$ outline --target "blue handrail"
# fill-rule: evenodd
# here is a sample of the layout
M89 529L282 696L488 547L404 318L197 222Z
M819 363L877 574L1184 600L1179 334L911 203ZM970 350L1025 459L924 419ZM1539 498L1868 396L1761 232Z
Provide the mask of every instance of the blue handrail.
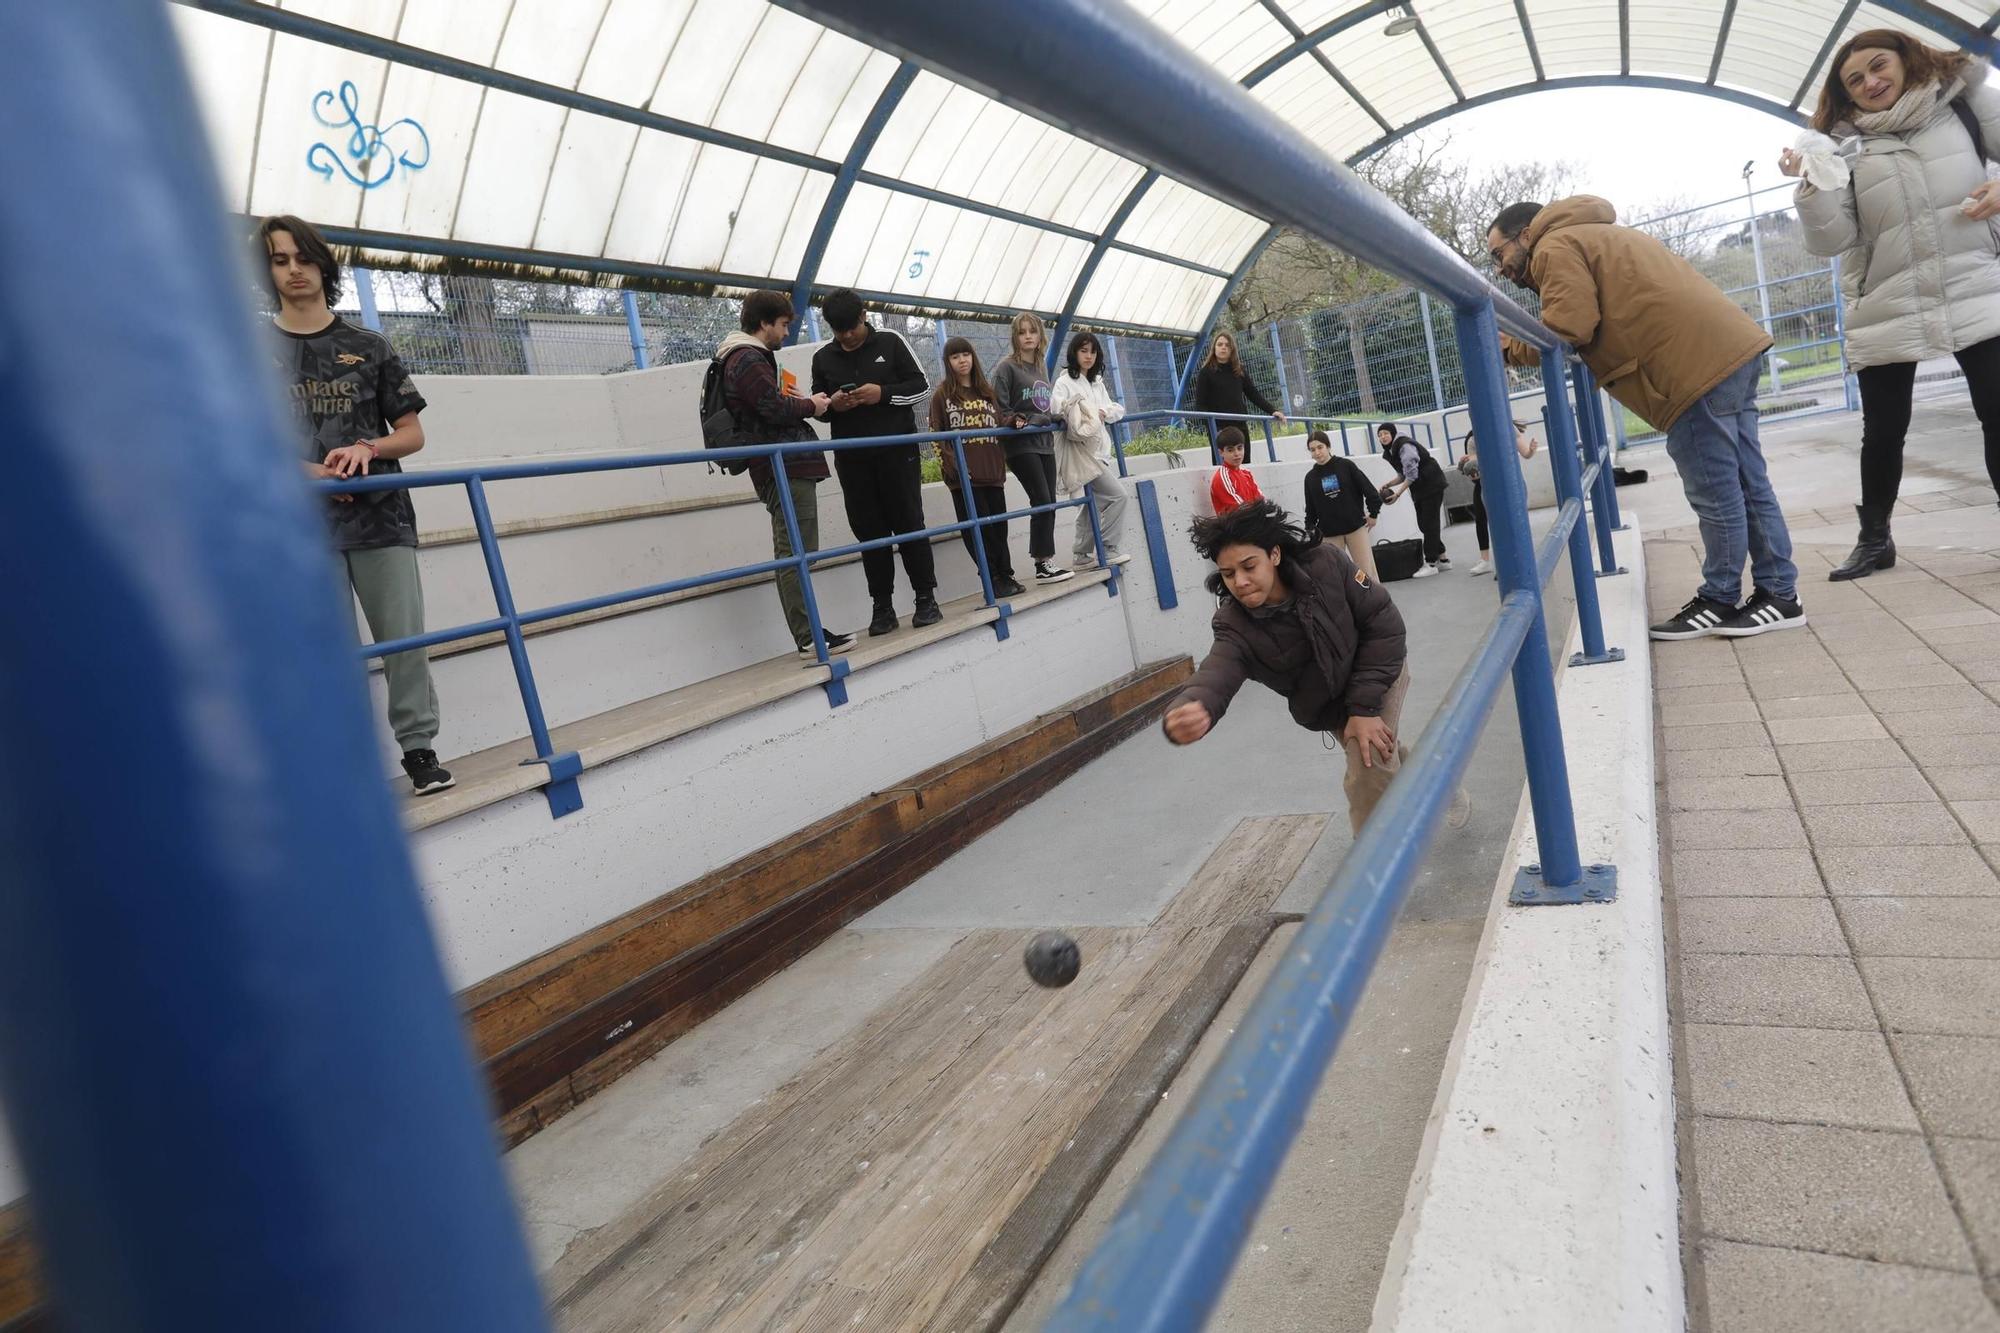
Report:
M498 632L504 634L534 749L532 761L549 766L548 798L552 812L561 816L582 807L575 779L583 764L575 753L555 750L522 631L526 625L792 568L798 572L816 661L830 673L822 684L832 705L845 704L849 664L829 653L811 574L813 564L1071 507L1088 511L1098 567L1107 570L1106 593L1118 596L1121 570L1108 562L1094 493L1086 489L1080 498L988 515L978 514L964 455L965 441L1046 432L986 429L835 440L811 440L661 453L626 454L540 462L402 472L312 483L323 494L354 494L460 485L466 488L498 615L487 619L361 646L361 657L371 659ZM756 460L770 463L793 555L523 611L516 608L485 491L486 482L563 476L644 468ZM788 456L928 443L951 445L967 519L836 547L804 552L790 487L784 483ZM997 598L983 542L972 542L985 607L996 611L995 635L1008 638L1012 605Z
M778 0L840 30L1030 107L1058 124L1086 126L1092 138L1281 226L1294 227L1451 304L1475 433L1502 446L1482 460L1501 606L1497 618L1392 786L1162 1148L1141 1177L1049 1327L1062 1330L1198 1329L1211 1310L1333 1052L1506 672L1512 676L1541 865L1533 890L1548 899L1585 892L1522 471L1512 449L1511 408L1497 344L1502 327L1543 353L1548 411L1564 419L1572 409L1562 383L1569 349L1437 238L1161 28L1113 0L1017 0L1011 17L1022 32L1062 33L1060 43L997 43L979 26L940 22L933 0ZM1601 419L1586 409L1581 472L1558 469L1566 533L1587 655L1604 661L1588 542L1575 540L1590 484L1602 549L1608 549L1606 442ZM1590 381L1578 366L1578 394Z
M1255 423L1262 428L1269 462L1278 462L1272 414L1224 413L1169 407L1129 414L1113 425L1111 431L1120 476L1129 475L1126 453L1132 425L1139 422L1197 420L1206 423L1212 464L1220 465L1219 451L1215 443L1219 423ZM1319 426L1338 429L1342 454L1351 456L1353 451L1347 433L1350 426L1361 427L1369 452L1380 453L1374 432L1380 420L1350 415L1286 415L1287 425L1304 427L1307 432ZM1428 445L1435 450L1437 440L1429 420L1400 420L1398 426L1421 430Z

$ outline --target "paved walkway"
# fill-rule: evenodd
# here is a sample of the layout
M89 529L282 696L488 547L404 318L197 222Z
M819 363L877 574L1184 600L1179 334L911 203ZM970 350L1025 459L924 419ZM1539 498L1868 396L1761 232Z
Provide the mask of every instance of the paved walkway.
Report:
M1729 1333L1843 1330L2000 1333L2000 876L2000 518L1992 489L1964 485L1913 495L1898 514L1951 516L1953 546L1904 546L1896 570L1846 585L1823 581L1845 547L1801 542L1799 555L1810 629L1745 640L1654 644L1670 954L1676 973L1676 1058L1691 1327ZM1674 528L1648 546L1651 606L1661 616L1678 607L1700 580L1692 529ZM1795 532L1816 525L1810 510L1795 515Z

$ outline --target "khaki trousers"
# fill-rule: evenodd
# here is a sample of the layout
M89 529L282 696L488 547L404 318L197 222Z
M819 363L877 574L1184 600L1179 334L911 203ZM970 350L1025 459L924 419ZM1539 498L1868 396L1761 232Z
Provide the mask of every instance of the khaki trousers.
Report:
M1329 539L1343 547L1354 564L1367 575L1371 582L1380 582L1372 552L1372 529L1365 526Z
M1371 766L1364 766L1359 743L1343 738L1342 743L1346 753L1346 768L1343 785L1348 802L1352 829L1357 835L1400 769L1408 751L1401 738L1400 716L1410 683L1407 663L1385 696L1381 718L1397 736L1396 754L1386 762L1376 755Z

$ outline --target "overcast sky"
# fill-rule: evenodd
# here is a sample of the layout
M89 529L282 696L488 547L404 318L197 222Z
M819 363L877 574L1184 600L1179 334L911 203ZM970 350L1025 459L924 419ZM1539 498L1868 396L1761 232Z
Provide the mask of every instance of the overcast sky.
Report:
M1703 204L1743 192L1742 169L1745 160L1756 159L1753 184L1761 188L1782 182L1775 164L1780 151L1794 141L1800 129L1771 115L1710 97L1658 89L1564 89L1526 95L1453 116L1438 128L1451 136L1450 154L1473 163L1564 159L1574 164L1578 190L1610 198L1626 221L1654 211L1650 206L1676 195ZM1761 208L1785 207L1783 194L1760 198Z

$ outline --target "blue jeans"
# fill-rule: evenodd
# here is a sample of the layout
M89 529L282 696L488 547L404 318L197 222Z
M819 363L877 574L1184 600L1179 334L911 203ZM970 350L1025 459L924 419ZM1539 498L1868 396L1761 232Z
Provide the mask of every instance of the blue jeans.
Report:
M1771 486L1759 442L1755 394L1764 358L1759 356L1728 377L1684 412L1667 432L1666 449L1680 472L1687 500L1697 516L1704 546L1702 598L1733 606L1742 601L1742 570L1748 554L1755 588L1789 600L1797 599L1797 577L1788 530Z

